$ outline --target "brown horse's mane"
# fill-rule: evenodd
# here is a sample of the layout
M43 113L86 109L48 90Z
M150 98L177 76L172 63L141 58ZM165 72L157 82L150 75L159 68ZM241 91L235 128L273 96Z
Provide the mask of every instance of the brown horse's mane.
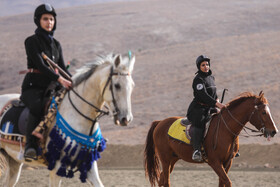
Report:
M268 104L268 102L266 98L264 96L262 92L260 95L261 96L258 96L250 92L244 92L242 93L236 98L231 101L226 105L228 109L230 109L238 105L248 99L253 98L257 99L256 102L256 104Z

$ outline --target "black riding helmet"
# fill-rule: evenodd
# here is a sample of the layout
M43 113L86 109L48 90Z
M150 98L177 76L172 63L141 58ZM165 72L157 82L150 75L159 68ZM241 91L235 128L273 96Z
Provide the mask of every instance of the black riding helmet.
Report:
M202 62L207 61L209 64L210 67L210 58L209 58L205 55L201 55L197 57L196 62L196 63L198 70L200 70L200 66Z
M54 31L56 28L56 14L55 10L50 4L46 3L44 4L42 4L37 7L34 13L34 21L37 26L37 27L41 27L40 25L40 21L42 14L52 14L54 17L55 21L54 26L52 31Z

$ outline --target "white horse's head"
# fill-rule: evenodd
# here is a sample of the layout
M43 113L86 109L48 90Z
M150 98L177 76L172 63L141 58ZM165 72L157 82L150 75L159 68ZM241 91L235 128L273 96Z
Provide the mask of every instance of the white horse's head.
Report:
M118 55L114 57L113 64L110 69L106 82L102 81L103 85L103 91L102 95L105 102L110 109L114 116L114 120L115 124L123 126L127 126L133 119L131 107L131 96L134 85L134 82L131 76L133 69L135 61L135 56L131 57Z
M83 90L87 90L86 99L88 99L92 102L98 105L105 103L108 108L110 113L114 116L114 121L116 125L127 126L133 119L132 111L131 106L131 96L134 85L134 82L131 76L133 69L135 61L135 56L131 57L131 55L126 56L118 55L114 55L112 54L104 57L101 57L94 62L88 64L84 67L79 70L77 74L73 77L74 83L74 87L81 85L87 89L83 88ZM83 82L85 84L79 84Z

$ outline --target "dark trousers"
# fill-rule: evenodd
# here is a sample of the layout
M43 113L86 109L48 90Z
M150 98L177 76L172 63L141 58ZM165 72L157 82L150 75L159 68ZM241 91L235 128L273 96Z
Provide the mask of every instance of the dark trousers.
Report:
M43 116L44 100L44 96L45 90L32 88L33 89L30 89L23 91L20 98L23 102L29 109L31 114L32 114L39 117Z
M31 147L34 148L38 147L37 146L37 139L36 137L32 135L33 130L34 130L41 120L42 115L43 117L44 111L44 94L45 90L39 89L29 89L24 91L23 91L21 96L20 98L23 102L29 109L29 113L30 112L28 117L26 131L26 150Z
M191 138L192 145L195 151L196 150L200 150L203 138L204 131L205 129L205 125L209 110L209 108L206 108L200 105L196 105L189 111L188 112L187 116L190 121L192 122L193 128L193 134Z

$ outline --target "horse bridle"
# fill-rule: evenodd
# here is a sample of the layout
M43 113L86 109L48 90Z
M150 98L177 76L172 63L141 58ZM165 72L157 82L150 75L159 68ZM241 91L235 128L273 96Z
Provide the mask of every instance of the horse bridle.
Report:
M237 124L241 126L244 131L248 134L248 136L244 136L244 137L255 136L260 136L264 135L265 127L264 123L258 112L258 118L261 122L262 127L261 128L259 131L245 126L246 125L242 123L237 119L236 119L228 109L229 108L225 107L224 110L228 110L227 111L230 116ZM234 133L229 127L226 122L222 114L222 111L220 111L219 115L219 119L217 123L216 129L219 130L220 120L221 118L227 129L234 137L233 143L238 134ZM255 103L254 109L250 115L248 121L250 122L251 119L255 112L258 111L259 107L263 105L267 106L265 104L259 105L256 104L256 100ZM253 135L249 135L248 132L245 129L251 130L253 132L262 132L262 134ZM218 130L216 133L216 140L213 146L213 149L216 149L217 142L218 136ZM215 138L214 136L213 138ZM233 150L233 147L232 148Z
M112 81L113 83L112 78L114 76L128 76L131 74L127 73L114 72L113 67L112 65L110 72L110 74L107 80L104 88L102 92L102 98L104 95L105 90L109 84L110 82L110 86L109 87L111 91L111 95L112 97L113 103L115 110L113 110L113 115L115 116L119 113L119 109L115 98L113 89L112 84L113 86Z
M265 125L261 117L260 116L259 112L257 112L259 121L261 122L261 126L260 130L255 130L251 128L244 126L246 125L242 123L234 117L230 111L226 108L225 108L232 119L236 122L241 126L242 126L242 130L243 128L248 135L249 136L260 136L264 135L265 129ZM255 104L254 109L250 115L248 120L251 124L251 122L250 122L252 117L255 113L255 112L259 110L259 107L265 105L263 106L268 106L265 104L257 105L255 101ZM233 132L228 126L221 113L220 112L220 116L223 121L229 132L235 136L239 136ZM263 134L253 135L249 135L246 131L245 129L251 130L253 132L260 132Z
M105 111L99 108L91 103L85 99L78 93L73 88L69 90L68 94L68 98L71 104L76 111L82 116L86 119L92 122L92 126L90 131L90 135L91 135L93 128L95 124L101 117L105 115L109 115L109 111ZM79 98L84 102L96 110L96 112L99 112L99 114L93 119L87 116L80 111L74 104L70 97L70 91L72 91ZM124 73L114 72L113 65L110 70L110 73L107 80L102 92L102 98L106 89L110 82L110 87L113 103L114 107L113 114L115 118L119 113L120 110L119 109L115 98L113 89L112 84L112 77L116 75L119 76L127 76L130 74L128 73ZM107 106L106 108L108 109Z

